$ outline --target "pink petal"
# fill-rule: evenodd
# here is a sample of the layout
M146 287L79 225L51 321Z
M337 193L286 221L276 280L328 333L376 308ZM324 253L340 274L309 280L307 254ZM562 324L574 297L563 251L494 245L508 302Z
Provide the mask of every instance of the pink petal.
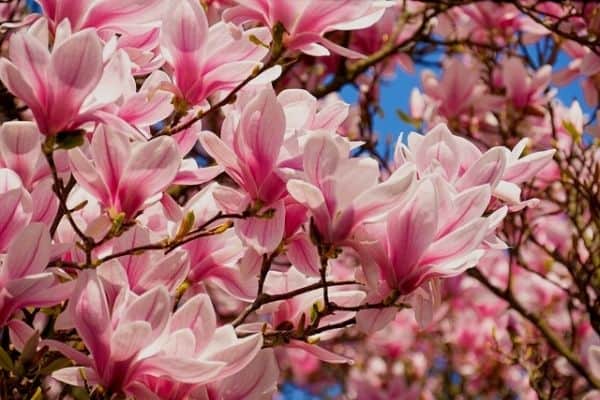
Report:
M273 349L266 349L259 352L253 361L236 374L219 382L220 393L225 398L255 400L271 398L277 389L277 383L279 374L279 370Z
M7 323L9 329L10 341L13 346L20 352L22 352L23 348L29 339L35 334L35 330L28 325L24 322L19 320L12 320Z
M143 294L129 305L120 320L121 324L129 322L144 321L150 325L152 334L156 335L160 333L167 323L170 314L171 302L169 295L165 288L161 286L157 286Z
M233 151L219 138L215 134L204 131L200 133L199 139L204 149L218 164L224 168L228 175L240 185L244 185L245 181L244 182L243 174L239 165L237 157Z
M96 373L92 368L82 367L68 367L56 371L51 374L52 378L72 386L84 387L88 385L92 386L100 383L100 380Z
M412 275L413 270L432 241L436 233L438 221L437 210L437 194L431 181L425 180L420 184L412 201L401 210L393 212L389 215L387 226L387 232L391 254L391 261L394 271L390 271L398 283Z
M238 339L231 325L227 325L217 329L216 336L210 344L212 349L212 347L220 346L222 348L217 351L211 351L207 356L211 361L216 361L223 362L227 365L221 371L221 376L228 376L234 374L242 369L254 359L262 347L263 341L262 334L258 333L250 336ZM230 335L230 338L225 337ZM230 340L230 343L225 342Z
M470 252L480 245L487 233L487 229L488 221L482 218L479 218L447 235L441 239L432 244L428 249L422 260L422 264L432 264L446 258L456 257Z
M33 205L32 222L41 222L50 227L56 215L59 205L59 201L52 189L53 182L49 179L36 184L31 194Z
M282 239L285 226L285 208L282 201L279 201L263 210L273 209L273 216L268 218L264 217L254 217L238 220L235 225L236 231L243 241L261 254L269 253L275 250L279 245Z
M19 32L10 38L9 56L11 60L18 68L25 81L27 81L37 95L38 99L46 99L47 94L47 80L46 71L50 61L50 54L46 45L44 44L29 32ZM43 103L44 100L39 101Z
M116 198L119 182L124 172L124 168L128 158L127 151L129 147L127 138L123 135L107 127L100 126L93 135L91 143L91 148L97 173L100 175L112 199Z
M176 144L172 138L163 136L145 143L135 146L125 167L125 171L120 182L118 194L121 208L129 217L145 206L145 202L153 196L160 193L170 185L175 177L179 168L181 160Z
M128 360L146 346L151 338L152 329L149 323L145 321L135 321L127 323L120 323L112 335L110 344L111 352L110 356L111 360L116 362Z
M5 263L4 270L8 274L7 278L14 279L19 278L39 273L43 271L50 260L51 248L51 242L49 233L45 225L38 223L33 223L26 227L13 241L8 249L8 254Z
M179 185L199 185L203 184L212 180L223 172L224 168L219 165L201 168L198 168L194 161L192 166L188 169L183 169L183 166L178 172L172 184Z
M110 192L106 186L98 171L93 164L84 154L80 148L76 148L68 151L69 159L69 166L74 177L81 186L101 203L106 206L110 205L112 197Z
M239 138L243 144L242 153L253 174L255 180L260 183L272 171L282 146L285 129L285 117L282 106L278 102L273 90L269 88L262 91L252 101L247 104L242 113L239 127L241 136Z
M103 69L102 54L102 46L95 32L91 30L86 30L74 34L53 50L50 68L48 75L50 80L51 94L48 104L49 128L51 133L55 133L59 130L64 128L67 122L77 116L78 112L86 97L90 94L101 78Z
M364 333L370 334L382 329L390 323L395 317L398 309L391 307L387 308L366 310L359 311L356 316L358 329Z
M22 100L28 105L34 115L40 129L43 133L48 134L48 129L45 116L46 116L45 110L43 109L40 101L35 92L28 82L23 77L17 67L6 59L2 58L0 61L0 79L9 91Z
M21 230L30 222L32 214L32 202L28 193L23 188L17 188L0 194L0 249L4 250Z
M306 234L300 234L288 243L286 254L291 263L301 272L308 276L318 276L320 268L320 260L316 246L312 243Z
M196 349L203 349L211 339L217 327L216 315L209 297L205 294L198 294L185 302L174 314L169 327L172 332L184 329L189 329L193 332L196 339Z
M519 183L530 180L536 175L545 167L546 167L554 155L555 150L548 150L546 151L536 152L520 159L508 165L502 177L503 180L512 182L513 183Z
M290 348L295 348L303 350L310 354L314 355L321 360L329 363L340 364L353 364L353 360L344 356L331 352L319 346L306 343L302 341L296 340L291 340L287 347Z
M483 156L472 165L456 183L456 188L461 191L471 187L487 184L494 188L503 176L507 162L507 150L502 147L494 147L483 154Z

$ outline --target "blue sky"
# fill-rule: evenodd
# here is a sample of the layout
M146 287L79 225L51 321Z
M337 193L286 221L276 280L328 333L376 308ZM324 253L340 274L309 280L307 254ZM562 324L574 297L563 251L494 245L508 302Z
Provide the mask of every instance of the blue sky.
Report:
M408 133L413 130L411 126L399 118L396 112L398 109L408 112L410 92L415 87L420 87L420 76L423 71L428 68L417 66L415 72L410 74L400 69L397 70L396 77L392 80L386 81L381 88L381 106L383 110L383 117L379 116L375 116L375 129L380 136L383 141L387 135L391 135L395 139L401 132ZM566 105L570 105L573 100L578 100L584 113L587 113L590 118L593 111L584 101L579 80L575 80L569 85L562 87L558 87L557 97ZM343 99L351 104L356 102L357 98L357 90L353 87L347 84L341 92ZM559 70L565 68L568 64L570 60L566 54L561 53L553 70Z

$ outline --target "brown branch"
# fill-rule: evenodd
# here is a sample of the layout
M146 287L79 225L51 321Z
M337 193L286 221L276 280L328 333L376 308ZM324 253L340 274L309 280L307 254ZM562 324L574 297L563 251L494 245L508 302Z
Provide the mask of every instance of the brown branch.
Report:
M567 346L542 317L526 309L515 297L512 291L503 290L493 284L476 268L468 269L468 274L482 284L489 290L498 297L506 301L512 309L516 311L536 327L544 337L550 346L567 360L571 366L581 374L592 387L596 388L600 388L600 380L586 370L578 356Z

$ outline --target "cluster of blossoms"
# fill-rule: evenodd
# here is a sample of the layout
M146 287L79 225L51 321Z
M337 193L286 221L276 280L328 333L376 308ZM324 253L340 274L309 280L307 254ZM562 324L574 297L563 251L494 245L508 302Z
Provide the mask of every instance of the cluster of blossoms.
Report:
M580 76L589 106L598 106L599 49L589 43L600 22L599 7L478 2L474 4L359 0L135 0L37 0L32 14L17 0L0 8L6 31L2 37L0 112L0 398L228 400L273 398L286 379L305 386L336 385L354 399L432 398L449 387L471 393L532 398L546 390L540 371L568 376L571 392L558 388L559 395L596 396L600 387L600 310L598 184L600 165L597 149L583 133L589 128L578 103L568 108L556 101L553 86ZM372 127L383 79L395 77L399 67L412 73L428 48L446 43L466 46L438 61L443 72L422 71L422 89L411 92L409 113L402 115L420 131L402 137L383 155ZM561 72L551 68L561 48L540 49L560 34L572 62ZM335 94L347 83L360 87L358 104L349 106ZM538 43L541 61L536 64L510 50ZM573 340L569 347L558 333Z

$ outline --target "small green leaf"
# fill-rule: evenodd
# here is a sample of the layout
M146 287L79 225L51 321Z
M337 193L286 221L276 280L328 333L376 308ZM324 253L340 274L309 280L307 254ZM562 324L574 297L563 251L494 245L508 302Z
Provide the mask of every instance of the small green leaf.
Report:
M43 400L43 393L41 387L38 386L34 394L31 398L31 400Z
M184 237L193 227L195 220L195 216L193 211L189 211L183 218L177 233L176 235L176 239L180 239Z
M72 360L62 357L57 359L56 359L51 362L40 370L40 374L45 375L49 375L53 372L60 369L68 367L73 365L71 361Z
M259 39L256 35L252 34L249 37L250 42L258 46L261 46L265 48L269 49L269 46Z
M37 347L39 342L39 332L36 330L32 336L28 339L24 346L20 357L20 361L24 364L29 363L34 357L37 351Z
M56 136L56 140L55 142L58 148L63 149L70 149L75 148L81 146L84 142L85 130L77 129L79 130L67 131L59 132Z
M398 116L402 121L410 124L414 126L418 126L420 122L419 118L414 118L400 109L397 109L396 112Z
M0 368L1 368L8 371L12 371L14 367L13 361L12 360L9 354L1 347L0 348Z
M565 129L567 131L574 141L579 141L581 134L576 128L572 122L565 120L563 120L563 126Z

